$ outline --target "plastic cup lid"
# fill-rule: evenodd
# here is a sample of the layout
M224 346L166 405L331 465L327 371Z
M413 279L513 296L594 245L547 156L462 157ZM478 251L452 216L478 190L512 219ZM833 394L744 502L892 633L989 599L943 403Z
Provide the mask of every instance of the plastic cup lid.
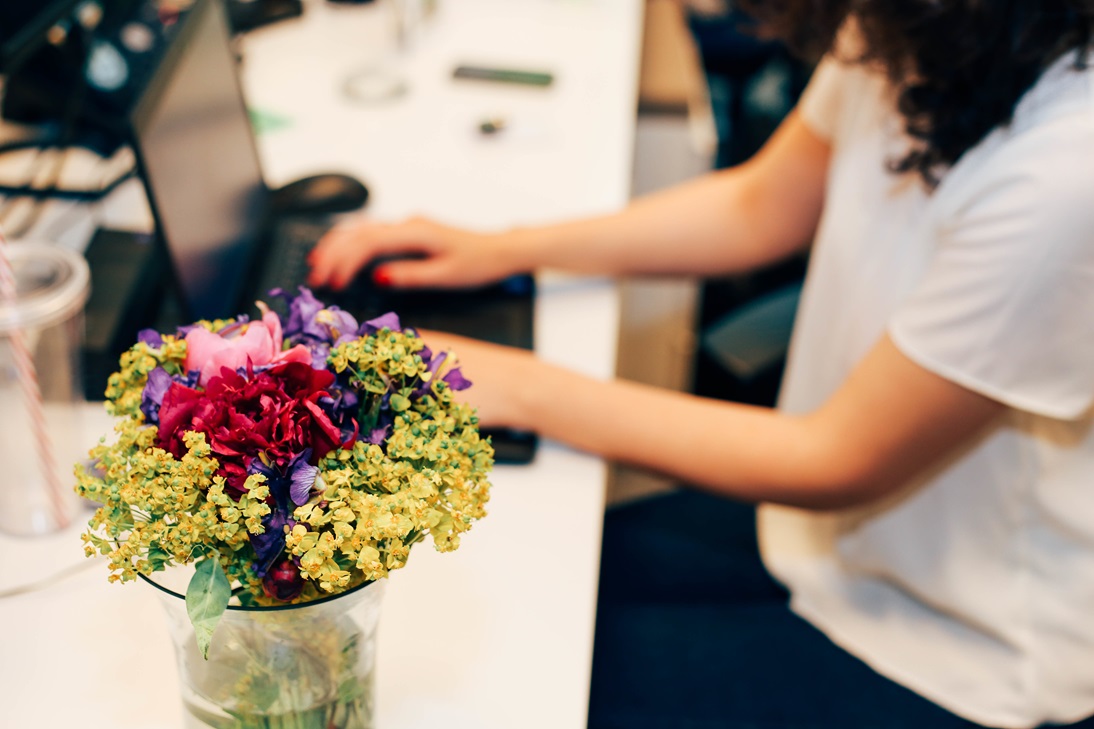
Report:
M77 253L48 243L21 242L6 244L6 253L12 267L16 284L16 298L14 302L0 301L0 335L15 328L40 328L66 320L79 311L88 300L90 279L89 268L84 257Z

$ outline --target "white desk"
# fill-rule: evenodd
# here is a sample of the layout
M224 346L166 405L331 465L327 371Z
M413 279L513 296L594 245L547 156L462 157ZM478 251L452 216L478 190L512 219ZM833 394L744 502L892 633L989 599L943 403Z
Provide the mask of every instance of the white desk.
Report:
M303 19L257 31L245 43L245 85L252 107L289 118L290 125L260 138L269 180L274 185L313 171L344 170L358 175L372 187L371 214L384 218L419 212L458 224L489 228L598 213L619 208L628 200L642 3L638 0L446 0L405 61L412 92L390 105L349 106L338 96L341 74L369 60L358 39L374 38L374 8L330 8L312 0ZM409 565L390 579L380 630L378 689L379 727L572 728L585 726L606 467L598 460L546 442L532 466L496 469L489 516L468 535L457 553L441 556L419 545ZM109 586L101 562L47 590L0 600L0 724L6 727L102 727L106 729L167 729L182 726L176 672L160 605L144 585ZM543 357L603 379L613 374L619 301L610 281L543 276L537 310L537 351ZM35 579L82 558L76 530L41 540L0 539L0 589ZM557 78L548 90L452 83L448 73L457 61L550 68ZM482 116L506 115L513 125L505 135L485 139L475 132ZM440 599L449 602L444 626L423 632L423 613Z

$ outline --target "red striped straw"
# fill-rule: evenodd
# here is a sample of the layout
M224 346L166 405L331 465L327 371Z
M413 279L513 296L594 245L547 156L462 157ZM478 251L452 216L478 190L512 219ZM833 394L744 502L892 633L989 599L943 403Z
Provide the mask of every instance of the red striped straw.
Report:
M56 523L59 528L66 528L70 523L63 495L61 482L52 442L48 432L36 369L19 322L17 320L7 335L10 340L14 356L17 374L31 420L36 449ZM14 309L16 301L16 282L7 250L7 241L0 229L0 301Z

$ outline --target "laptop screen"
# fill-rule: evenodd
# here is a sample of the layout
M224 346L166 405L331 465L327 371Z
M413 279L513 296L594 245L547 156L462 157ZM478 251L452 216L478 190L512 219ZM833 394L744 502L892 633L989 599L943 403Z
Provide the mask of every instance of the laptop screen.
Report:
M248 113L244 104L225 14L221 3L196 2L184 18L183 25L132 114L134 142L158 229L165 241L188 314L195 319L233 316L239 304L252 253L262 230L268 192L263 180Z
M185 308L181 321L235 316L247 295L254 295L262 288L262 271L278 257L258 258L258 245L273 243L269 194L263 179L253 133L240 86L222 2L197 0L181 21L179 29L131 115L133 142L159 234L170 256ZM465 294L446 291L382 291L368 285L367 277L359 277L359 284L327 302L341 305L361 320L388 311L398 311L405 325L449 331L505 344L529 348L533 345L534 281L530 276L521 276ZM536 437L531 432L499 431L492 434L498 462L525 463L535 455Z

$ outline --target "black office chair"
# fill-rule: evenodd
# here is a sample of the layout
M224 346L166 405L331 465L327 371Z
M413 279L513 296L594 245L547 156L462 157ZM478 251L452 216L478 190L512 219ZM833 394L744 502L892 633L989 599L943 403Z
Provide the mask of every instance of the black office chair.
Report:
M695 394L767 406L775 403L785 361L785 351L807 259L804 255L760 271L704 282L698 323L700 344L693 380ZM736 11L716 18L694 16L688 19L706 72L719 139L716 167L723 168L740 163L755 153L795 104L812 72L810 66L793 58L781 43L759 39L749 32L747 18Z

